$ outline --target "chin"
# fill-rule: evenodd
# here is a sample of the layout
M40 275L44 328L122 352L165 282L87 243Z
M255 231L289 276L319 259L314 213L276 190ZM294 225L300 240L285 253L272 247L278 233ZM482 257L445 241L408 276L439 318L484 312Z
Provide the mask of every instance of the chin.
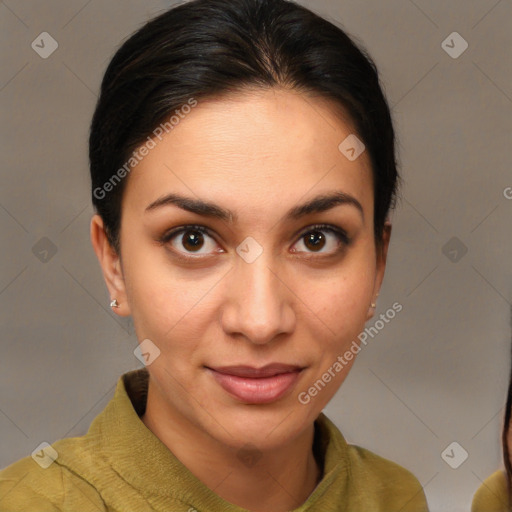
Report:
M228 411L225 410L220 414L210 423L209 428L213 428L216 434L210 430L210 434L222 443L239 449L248 444L256 446L261 450L269 450L277 448L297 437L313 423L319 413L308 410L298 404L295 411L292 407L277 406L271 407L242 404ZM222 417L222 422L218 421L218 417Z

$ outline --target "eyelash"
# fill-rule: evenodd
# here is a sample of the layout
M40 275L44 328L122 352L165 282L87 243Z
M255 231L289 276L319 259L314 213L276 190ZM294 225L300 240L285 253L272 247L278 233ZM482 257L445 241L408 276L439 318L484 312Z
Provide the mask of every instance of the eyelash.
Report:
M310 259L323 258L336 255L341 252L346 246L350 245L351 240L344 230L328 224L317 224L309 227L302 231L298 236L298 241L311 232L320 231L326 231L335 235L338 240L342 243L335 251L325 255L315 256L311 253L314 256L305 257ZM161 245L165 245L178 235L191 231L197 231L210 237L215 239L211 231L206 227L199 225L186 225L167 232L156 241ZM199 260L208 256L186 256L173 250L173 252L177 258L186 261Z

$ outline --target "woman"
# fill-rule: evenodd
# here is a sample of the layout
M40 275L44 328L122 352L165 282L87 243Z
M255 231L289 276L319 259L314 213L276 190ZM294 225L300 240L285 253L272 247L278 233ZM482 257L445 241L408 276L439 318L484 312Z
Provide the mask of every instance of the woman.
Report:
M90 130L90 155L93 202L97 213L91 221L91 238L117 315L132 316L140 347L137 353L147 368L126 373L119 379L115 396L83 437L59 440L38 455L49 462L43 471L29 456L0 473L0 499L7 510L61 510L256 511L427 511L422 485L404 468L362 448L347 444L339 430L321 412L345 379L359 350L358 335L372 316L384 274L391 231L387 216L394 203L398 183L392 122L373 62L338 28L296 4L281 0L194 0L170 10L148 23L122 45L107 68Z
M512 402L512 366L509 381L508 393L505 408L504 424L502 434L502 439L503 455L505 470L498 470L486 479L479 488L473 497L472 512L512 512L512 461L511 438L512 434L511 430ZM511 323L512 321L512 309L511 311Z

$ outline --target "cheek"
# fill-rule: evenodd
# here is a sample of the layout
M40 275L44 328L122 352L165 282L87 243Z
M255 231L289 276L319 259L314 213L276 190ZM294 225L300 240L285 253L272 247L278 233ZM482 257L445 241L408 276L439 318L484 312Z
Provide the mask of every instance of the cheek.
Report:
M126 241L123 251L123 267L126 290L134 323L139 329L138 335L150 338L161 339L164 334L172 330L193 306L194 297L197 288L179 279L172 270L171 264L165 260L165 253L159 248L151 247Z
M325 357L331 360L337 355L344 352L351 345L353 341L357 341L359 333L363 332L368 310L368 303L367 298L368 294L361 285L353 288L351 293L348 287L340 292L327 295L324 299L322 308L315 316L312 320L318 326L317 317L321 322L321 332L326 334L317 338Z
M308 298L308 303L314 305L311 308L315 315L330 332L329 338L335 343L358 335L364 326L372 297L375 275L375 267L371 266L370 260L363 261L356 265L339 269L338 277L323 280L318 285L309 287L308 294L304 295Z
M183 337L194 339L200 326L200 321L206 314L203 307L204 297L212 286L202 281L183 281L172 277L172 273L155 275L146 274L133 277L130 282L130 301L133 316L144 329L156 339L163 340L170 338Z

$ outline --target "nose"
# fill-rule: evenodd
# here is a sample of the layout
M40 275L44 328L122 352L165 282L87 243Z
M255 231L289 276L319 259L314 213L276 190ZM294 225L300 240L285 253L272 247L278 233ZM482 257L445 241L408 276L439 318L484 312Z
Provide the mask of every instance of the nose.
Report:
M264 252L254 262L248 263L240 257L235 258L234 268L229 274L227 286L227 296L222 314L222 321L224 332L231 336L239 335L245 337L250 343L261 345L268 344L280 334L293 332L296 320L296 316L293 307L293 293L290 289L286 277Z

